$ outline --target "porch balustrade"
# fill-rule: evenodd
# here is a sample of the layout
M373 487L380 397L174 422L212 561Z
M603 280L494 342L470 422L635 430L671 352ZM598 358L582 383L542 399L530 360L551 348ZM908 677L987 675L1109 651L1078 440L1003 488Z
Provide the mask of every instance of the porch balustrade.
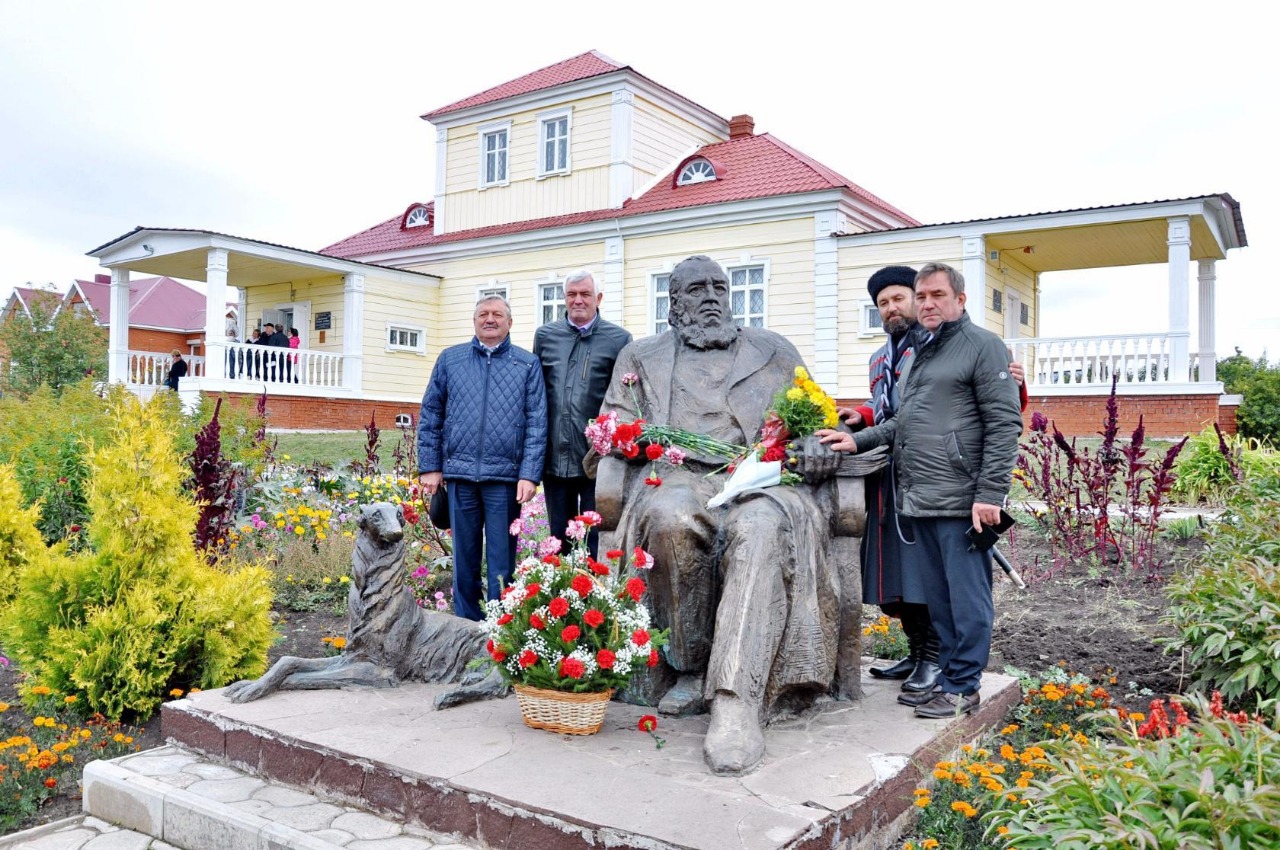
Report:
M127 354L127 383L131 385L157 387L164 386L172 360L171 354L167 353L129 350ZM205 373L205 358L200 356L183 356L188 365L187 377L203 377Z
M1196 381L1199 373L1189 364L1176 366L1174 360L1174 340L1190 338L1188 333L1157 333L1153 334L1126 334L1107 336L1005 339L1015 359L1026 368L1028 387L1109 387L1114 376L1119 387L1138 384L1183 384ZM1189 359L1193 365L1197 358L1193 355Z
M278 391L287 391L287 387L339 388L343 386L342 369L343 355L302 349L291 349L243 343L227 343L227 380L260 388L262 384L279 385Z

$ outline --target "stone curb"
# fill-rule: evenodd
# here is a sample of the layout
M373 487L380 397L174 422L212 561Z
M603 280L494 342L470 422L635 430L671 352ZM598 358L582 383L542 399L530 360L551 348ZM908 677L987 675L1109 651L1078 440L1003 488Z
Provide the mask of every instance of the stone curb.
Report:
M341 846L314 837L303 832L268 820L230 805L210 800L139 774L108 761L94 761L85 766L83 785L85 811L98 818L190 850L336 850Z

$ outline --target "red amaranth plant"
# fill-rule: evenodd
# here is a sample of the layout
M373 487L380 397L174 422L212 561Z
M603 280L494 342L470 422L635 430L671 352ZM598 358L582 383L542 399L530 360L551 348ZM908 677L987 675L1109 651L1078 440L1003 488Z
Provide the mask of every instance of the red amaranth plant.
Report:
M210 421L196 433L194 449L187 459L192 475L185 483L185 488L192 493L200 509L200 513L194 533L196 546L203 551L211 563L226 549L226 533L234 524L234 509L235 491L242 473L222 454L220 412L223 400L219 397Z
M1124 564L1134 573L1145 572L1147 579L1161 579L1153 550L1160 520L1175 480L1173 465L1187 440L1173 445L1159 462L1147 458L1144 421L1141 415L1127 445L1119 445L1119 409L1114 378L1097 450L1080 449L1039 412L1033 413L1029 440L1022 445L1015 474L1034 498L1045 503L1045 514L1037 514L1053 545L1054 559L1048 573L1072 563Z
M351 469L356 475L369 476L378 474L382 470L378 453L380 440L380 430L376 424L376 413L372 413L370 422L364 429L366 433L365 459L361 461L357 460L351 463Z

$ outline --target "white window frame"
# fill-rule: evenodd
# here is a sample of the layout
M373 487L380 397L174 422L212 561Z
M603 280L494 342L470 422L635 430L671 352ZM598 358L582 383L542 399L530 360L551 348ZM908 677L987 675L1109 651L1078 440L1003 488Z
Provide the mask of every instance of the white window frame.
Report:
M406 217L405 226L409 228L431 225L431 217L429 212L425 206L419 206L412 209ZM416 215L419 219L414 221Z
M479 188L483 189L508 185L510 181L511 168L512 130L512 121L508 120L484 125L478 128L478 162L479 166L478 181ZM489 151L487 147L487 138L500 133L505 133L506 145L502 150L505 155L505 171L501 177L492 181L486 181L486 168Z
M384 349L389 352L406 352L425 355L426 351L426 327L397 322L387 321L385 325L384 338ZM417 334L418 345L405 344L392 342L392 332L408 334Z
M703 182L711 182L719 178L714 165L708 158L698 157L686 163L677 176L676 186L694 185ZM705 166L705 168L695 168L695 166Z
M762 269L762 282L760 286L762 293L762 309L759 314L761 322L760 328L768 329L768 308L769 300L770 264L768 260L745 258L735 264L723 264L726 273L730 280L730 298L732 302L734 272L747 270L757 267ZM748 282L744 298L744 303L746 310L741 327L751 327L749 320L753 317L750 308L750 292L751 288ZM749 270L747 278L749 282Z
M658 311L657 301L659 296L658 285L660 278L667 278L668 286L672 268L665 269L652 271L649 275L648 297L649 311L649 329L651 334L661 333L669 328L669 324L664 318L664 327L660 329L657 326L659 320L657 315ZM670 305L669 289L661 296L667 299L668 310Z
M886 336L882 326L876 326L872 324L872 316L876 317L873 321L880 322L880 316L878 306L870 300L858 300L859 322L858 337L862 338L881 337Z
M563 319L567 312L565 305L563 278L550 277L536 282L535 302L537 306L537 314L541 324L545 324ZM553 292L559 295L548 300L544 291L548 287L554 287ZM551 308L551 318L547 318L547 309Z
M572 107L539 113L537 117L539 131L538 136L537 175L538 179L569 174L572 169ZM548 136L548 127L562 121L566 122L564 136L555 141L563 143L565 164L551 169L545 167L546 146L550 140Z
M475 298L473 302L473 307L479 303L481 299L485 297L500 296L510 304L510 285L496 280L492 280L488 283L477 287L475 293Z

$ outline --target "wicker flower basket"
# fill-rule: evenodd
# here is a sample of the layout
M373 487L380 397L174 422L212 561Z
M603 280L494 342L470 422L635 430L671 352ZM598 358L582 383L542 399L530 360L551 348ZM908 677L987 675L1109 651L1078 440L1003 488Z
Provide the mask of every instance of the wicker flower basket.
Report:
M591 693L573 693L538 688L514 684L524 723L531 727L564 734L583 735L595 734L601 729L608 704L613 694L613 690Z

